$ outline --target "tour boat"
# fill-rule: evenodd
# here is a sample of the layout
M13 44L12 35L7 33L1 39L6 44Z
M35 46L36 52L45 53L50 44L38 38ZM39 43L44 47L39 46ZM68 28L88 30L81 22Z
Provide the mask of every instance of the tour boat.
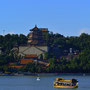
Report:
M65 80L61 78L57 78L54 80L54 84L53 87L56 88L77 88L78 86L78 81L75 79Z

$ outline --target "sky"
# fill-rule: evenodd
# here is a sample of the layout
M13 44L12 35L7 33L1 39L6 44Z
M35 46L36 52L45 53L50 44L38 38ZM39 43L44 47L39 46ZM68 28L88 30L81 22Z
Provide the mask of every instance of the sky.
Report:
M48 28L49 31L54 33L58 33L63 35L66 36L78 36L82 33L85 33L90 34L90 0L0 0L0 35L11 33L9 34L23 34L27 35L28 34L30 29L32 29L35 25L36 24L38 28Z

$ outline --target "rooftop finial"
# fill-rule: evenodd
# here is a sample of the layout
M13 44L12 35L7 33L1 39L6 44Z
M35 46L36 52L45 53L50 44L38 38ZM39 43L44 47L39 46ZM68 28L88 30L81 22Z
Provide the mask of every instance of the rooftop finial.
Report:
M37 27L36 23L35 26L36 27Z

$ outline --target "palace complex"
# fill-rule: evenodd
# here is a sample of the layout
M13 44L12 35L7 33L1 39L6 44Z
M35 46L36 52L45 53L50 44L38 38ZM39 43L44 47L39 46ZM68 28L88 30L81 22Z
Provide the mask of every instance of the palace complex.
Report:
M40 61L40 57L41 55L44 56L44 53L47 52L48 52L48 47L46 41L47 38L46 38L48 34L48 32L49 32L47 28L39 28L35 25L36 26L32 29L30 29L30 33L28 34L28 38L27 45L23 45L18 47L13 48L17 50L18 50L18 55L22 57L20 61L20 65L25 65L25 64L38 61L38 62L46 65L48 64L44 62L43 63L41 59Z
M19 55L23 56L32 54L35 55L39 56L40 55L46 53L44 52L48 52L48 47L46 43L46 38L47 40L46 36L48 35L48 29L46 28L39 28L35 25L36 26L32 29L30 29L30 33L28 34L28 38L27 45L25 45L19 46Z

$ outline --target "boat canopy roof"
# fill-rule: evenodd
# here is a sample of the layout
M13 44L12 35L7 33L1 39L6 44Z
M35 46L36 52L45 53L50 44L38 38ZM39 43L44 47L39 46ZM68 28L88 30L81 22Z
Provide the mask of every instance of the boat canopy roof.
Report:
M55 81L61 82L65 83L63 82L68 83L74 83L78 82L77 79L75 79L65 80L62 78L56 78Z

